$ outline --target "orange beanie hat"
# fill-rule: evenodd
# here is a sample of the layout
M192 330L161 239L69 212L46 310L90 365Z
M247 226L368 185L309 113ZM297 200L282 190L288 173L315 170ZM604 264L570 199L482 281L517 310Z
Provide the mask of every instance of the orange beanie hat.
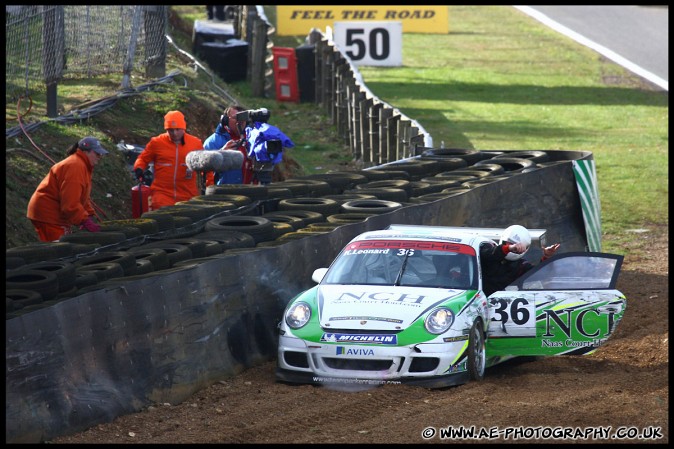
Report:
M179 111L169 111L164 118L164 125L165 129L173 128L186 129L186 122L183 114Z

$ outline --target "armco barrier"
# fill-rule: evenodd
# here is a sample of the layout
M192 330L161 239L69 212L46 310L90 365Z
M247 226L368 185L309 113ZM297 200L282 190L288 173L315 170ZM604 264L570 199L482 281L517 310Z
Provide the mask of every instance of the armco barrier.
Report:
M288 301L296 294L312 285L311 274L315 268L327 266L346 242L363 231L386 228L391 223L460 226L499 227L517 223L528 227L547 229L548 242L562 242L562 251L585 251L587 243L579 196L572 168L572 159L593 159L590 152L554 152L568 161L473 188L459 195L429 203L408 206L386 214L374 216L365 221L342 226L331 232L288 242L281 246L263 247L180 269L172 269L165 274L109 282L106 287L9 320L6 324L6 442L38 442L83 430L98 423L111 421L117 416L137 411L154 402L180 403L197 391L214 382L276 357L276 326ZM530 258L540 257L540 251L532 248Z

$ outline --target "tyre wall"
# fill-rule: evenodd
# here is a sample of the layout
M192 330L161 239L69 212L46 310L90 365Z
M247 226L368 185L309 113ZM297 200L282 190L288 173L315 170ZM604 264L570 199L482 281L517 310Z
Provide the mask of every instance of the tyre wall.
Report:
M234 375L250 367L276 358L277 324L287 303L293 296L312 285L311 274L315 268L327 266L348 241L361 232L383 228L393 223L457 226L502 227L515 223L532 228L546 228L548 243L561 242L563 251L584 251L587 245L580 203L570 159L592 159L591 153L568 152L569 161L472 188L463 193L430 203L414 204L305 238L289 240L282 245L255 248L212 260L167 270L166 274L141 276L106 283L104 287L6 321L6 442L39 442L64 434L70 434L135 411L155 402L177 404L217 380ZM532 248L531 260L541 256Z

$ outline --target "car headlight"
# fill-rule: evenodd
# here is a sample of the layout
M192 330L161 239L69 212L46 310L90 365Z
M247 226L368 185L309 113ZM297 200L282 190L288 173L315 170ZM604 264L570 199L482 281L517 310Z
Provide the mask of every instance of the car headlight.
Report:
M451 326L453 324L454 316L451 310L443 307L436 309L428 315L425 321L425 327L430 333L435 334L440 334L448 330Z
M304 326L309 320L311 316L311 311L310 307L307 303L303 302L298 302L292 306L286 313L285 320L288 326L293 329L298 329Z

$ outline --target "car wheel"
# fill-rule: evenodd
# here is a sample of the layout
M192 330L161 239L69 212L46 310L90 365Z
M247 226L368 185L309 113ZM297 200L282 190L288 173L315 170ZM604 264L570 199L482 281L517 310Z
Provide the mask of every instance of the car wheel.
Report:
M468 372L471 380L479 381L483 379L485 374L486 362L485 342L483 328L481 321L476 320L471 329L469 337L468 358Z

